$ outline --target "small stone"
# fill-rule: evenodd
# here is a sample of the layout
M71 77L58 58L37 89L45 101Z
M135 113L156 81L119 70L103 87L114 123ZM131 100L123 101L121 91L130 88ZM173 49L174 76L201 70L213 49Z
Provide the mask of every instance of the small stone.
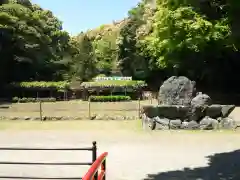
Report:
M96 117L96 120L103 120L105 118L103 116L98 114Z
M222 117L218 117L217 120L219 123L222 121Z
M170 129L180 129L182 124L182 121L180 120L170 120L170 124L169 125Z
M35 117L34 116L33 121L39 121L40 119L40 117Z
M217 127L218 127L218 121L215 119L211 118L207 116L203 118L200 122L200 129L205 130L212 130Z
M192 130L199 129L199 124L195 121L189 121L191 122L184 121L182 124L181 129L182 129Z
M156 122L154 121L155 120L148 117L144 114L143 113L142 121L142 125L143 129L148 130L154 130L156 127Z
M25 118L24 116L24 120L31 120L31 118L26 116Z
M81 120L81 118L79 117L73 117L73 120Z
M62 120L64 118L62 116L58 116L57 118L56 116L56 120Z
M125 119L124 116L118 115L117 120L124 120Z
M225 119L224 117L220 123L222 129L235 129L237 126L236 120L235 122L232 118L226 117Z
M156 117L152 119L156 122L156 129L167 130L169 129L170 121L169 119L165 118Z
M16 117L11 117L8 119L13 120L18 120L20 118Z
M181 129L187 129L188 127L189 122L185 121L183 121L181 125Z
M199 123L198 123L195 121L190 121L188 124L188 129L193 130L199 129L200 127Z

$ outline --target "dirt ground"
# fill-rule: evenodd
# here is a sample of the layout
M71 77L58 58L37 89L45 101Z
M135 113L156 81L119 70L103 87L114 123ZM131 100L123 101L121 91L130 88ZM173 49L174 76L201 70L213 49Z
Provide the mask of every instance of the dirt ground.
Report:
M97 114L98 115L103 115L116 116L120 115L129 116L134 116L138 117L139 109L144 105L157 104L157 102L154 98L151 102L151 100L140 101L140 105L138 101L124 102L103 102L105 103L97 102L92 102L90 105L90 114L93 115ZM78 116L83 117L87 117L89 113L89 106L88 102L84 101L66 101L68 102L61 101L63 102L47 103L42 103L42 111L43 116L61 116L74 117ZM39 103L14 103L12 104L5 104L0 106L0 112L0 116L11 117L40 117L39 107ZM236 107L234 111L231 113L231 117L240 122L240 107Z
M77 121L41 122L19 121L0 121L0 147L10 146L17 147L90 147L92 141L97 141L98 145L98 155L106 151L110 154L107 159L107 179L110 180L222 180L240 180L240 131L157 131L153 132L149 131L142 131L139 121L132 121ZM79 166L54 166L0 165L0 176L8 175L15 176L31 176L54 177L80 177L86 172L89 167ZM47 162L87 162L91 160L91 154L88 152L71 152L21 151L17 152L1 151L0 161ZM231 116L238 120L240 116L240 108L236 108ZM19 113L31 107L28 103L28 107L20 106ZM64 105L55 106L60 112ZM122 108L131 108L125 104ZM76 110L67 113L72 113L77 112L77 108ZM70 109L75 107L73 105Z
M90 147L92 141L96 140L98 144L98 155L106 151L110 154L107 159L107 179L110 180L198 180L216 180L223 179L240 180L240 132L234 132L230 131L222 132L207 132L179 131L160 131L156 132L142 131L132 131L122 126L122 129L113 128L110 122L108 131L104 124L105 128L98 130L94 129L70 130L15 130L11 129L0 132L0 146L25 147ZM17 152L1 151L0 161L16 161L31 162L35 161L42 162L89 162L91 159L91 153L87 152L66 152L56 151L52 152L40 151L30 151L26 152L22 151ZM78 166L52 166L0 165L0 176L8 175L21 176L65 177L80 177L87 171L88 167Z
M80 101L68 101L64 102L64 101L52 103L42 103L43 116L68 116L72 117L77 116L84 117L88 116L89 110L89 105L87 101ZM101 115L109 115L109 116L113 115L138 116L139 108L139 101L131 101L129 102L91 102L90 106L90 110L92 115L96 114ZM39 113L40 107L39 103L15 103L11 104L5 104L1 106L6 108L0 108L0 116L11 117L17 116L18 117L39 117L40 111ZM140 106L148 104L156 104L156 100L152 101L148 100L146 101L141 101Z

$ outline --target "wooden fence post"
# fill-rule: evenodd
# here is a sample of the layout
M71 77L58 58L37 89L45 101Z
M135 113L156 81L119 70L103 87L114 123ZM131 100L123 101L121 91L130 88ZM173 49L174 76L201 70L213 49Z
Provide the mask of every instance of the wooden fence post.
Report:
M89 95L88 102L88 116L90 120L91 118L91 100Z
M40 115L40 120L42 121L43 120L42 115L42 101L40 99L39 103Z
M139 97L138 102L138 115L139 119L141 115L140 113L141 109L140 101L141 99Z

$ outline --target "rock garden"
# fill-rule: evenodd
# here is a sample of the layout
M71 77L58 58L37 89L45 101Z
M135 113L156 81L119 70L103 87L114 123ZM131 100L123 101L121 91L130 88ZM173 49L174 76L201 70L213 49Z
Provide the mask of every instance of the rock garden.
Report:
M224 129L234 129L237 127L236 123L233 119L229 117L230 113L235 109L235 105L231 105L213 104L211 99L208 95L201 92L197 92L196 83L183 76L175 77L177 76L172 76L164 82L160 88L158 98L158 105L143 106L141 111L141 115L143 127L149 129L153 130L158 129L162 130L175 129L203 130Z

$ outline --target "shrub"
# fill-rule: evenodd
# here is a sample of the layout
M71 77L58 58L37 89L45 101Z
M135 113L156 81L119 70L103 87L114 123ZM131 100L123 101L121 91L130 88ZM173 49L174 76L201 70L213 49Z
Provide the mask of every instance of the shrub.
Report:
M15 103L19 101L19 98L17 97L13 97L12 102L16 102Z
M14 87L19 87L29 89L55 89L60 92L62 92L67 89L69 88L70 84L70 83L66 81L50 82L38 81L35 81L31 82L24 82L16 83L12 83L10 84Z
M30 100L30 98L28 102L28 98L22 97L24 98L20 98L18 101L18 102L23 103L29 102ZM31 100L33 100L32 97Z
M38 101L47 102L56 102L56 98L50 97L52 98L39 98Z
M127 80L103 80L105 81L100 81L84 82L82 83L81 86L86 88L93 87L103 87L101 88L108 87L125 87L140 88L146 86L145 82L143 81Z
M39 99L35 98L28 98L24 97L22 98L14 97L12 100L12 102L26 103L35 102L40 102L38 101L47 102L56 102L56 98L51 98L53 97L49 98L37 98Z
M90 101L95 102L114 102L118 101L116 102L121 101L130 101L131 99L131 97L129 96L90 96Z

